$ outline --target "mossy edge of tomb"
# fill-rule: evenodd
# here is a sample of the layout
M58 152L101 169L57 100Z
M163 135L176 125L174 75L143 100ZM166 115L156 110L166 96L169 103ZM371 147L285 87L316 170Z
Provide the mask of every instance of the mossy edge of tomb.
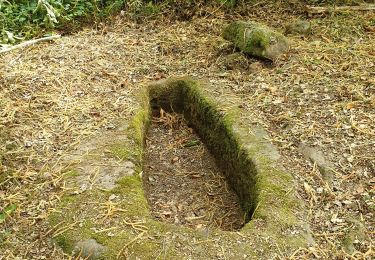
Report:
M114 259L117 255L129 241L133 241L128 247L130 256L141 256L145 259L154 258L163 247L163 241L167 238L171 240L166 254L168 259L185 258L189 256L202 257L211 257L217 254L217 246L221 246L231 255L239 257L246 255L252 258L259 258L266 257L278 250L291 252L301 247L307 246L309 233L303 223L302 214L296 215L304 211L301 201L294 196L293 178L290 174L279 168L275 162L266 156L264 144L264 140L249 133L249 125L242 121L237 120L239 113L238 107L226 110L225 114L220 112L223 104L217 104L213 95L206 89L204 85L186 77L159 81L141 89L138 95L139 106L125 133L132 140L123 144L114 144L113 155L128 161L130 153L137 168L137 173L141 173L144 138L150 120L151 112L150 100L159 100L163 105L174 104L173 109L183 111L186 107L185 116L194 124L194 118L188 115L200 114L220 123L220 129L234 141L239 152L233 153L241 158L248 157L253 161L253 166L257 173L254 177L252 194L257 195L257 199L243 206L250 208L252 220L244 226L240 233L243 240L242 244L236 242L239 236L236 232L226 232L218 230L214 230L208 235L203 231L158 222L152 219L143 190L141 179L138 174L124 177L118 181L116 188L108 191L98 189L90 190L80 194L63 196L61 203L57 211L51 214L49 218L52 227L63 221L65 226L80 222L72 227L54 238L68 253L72 252L77 242L87 239L94 239L106 248L101 257L103 259ZM104 204L113 193L122 200L115 206L125 210L117 213L116 219L110 219L107 224L97 219L100 214L98 206ZM140 233L130 225L124 224L123 220L141 222L146 231L146 235L135 240ZM110 236L103 232L94 231L117 225L121 228L121 233ZM214 241L207 244L202 248L195 242L210 240ZM197 120L195 126L199 133L199 126L207 122ZM205 131L212 131L212 127L206 127Z
M241 147L241 142L234 134L231 126L232 120L228 117L224 117L215 104L201 93L198 83L190 79L186 78L182 80L172 80L169 82L153 85L149 88L151 100L155 105L181 113L194 128L203 141L215 158L216 162L223 172L227 181L231 187L237 194L239 198L241 206L246 214L246 222L249 220L256 206L256 199L255 180L256 172L255 167L249 159L245 151Z

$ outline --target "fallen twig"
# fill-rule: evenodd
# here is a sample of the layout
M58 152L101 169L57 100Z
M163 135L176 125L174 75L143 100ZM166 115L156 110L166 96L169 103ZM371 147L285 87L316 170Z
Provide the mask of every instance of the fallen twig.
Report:
M61 37L61 35L52 35L54 36L50 36L37 39L26 41L16 45L3 49L0 50L0 53L3 53L11 51L17 49L29 46L43 41L47 41L57 39Z
M375 11L375 5L371 4L367 5L351 6L341 6L331 7L311 6L307 5L306 8L307 13L310 15L318 14L322 14L331 12L335 12L354 11Z

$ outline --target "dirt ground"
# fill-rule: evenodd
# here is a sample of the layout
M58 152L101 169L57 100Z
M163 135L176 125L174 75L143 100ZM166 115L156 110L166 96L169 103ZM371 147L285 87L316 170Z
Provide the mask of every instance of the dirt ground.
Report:
M351 12L310 18L313 30L309 36L290 36L291 46L290 52L272 64L247 57L247 65L226 67L226 56L236 50L220 36L221 30L226 23L235 19L254 20L282 30L288 22L305 16L290 9L265 4L238 11L235 15L225 15L221 9L212 10L204 17L194 18L190 21L159 20L136 24L119 17L110 23L93 28L86 28L76 34L65 36L54 42L41 44L0 56L0 150L3 155L0 167L0 213L11 204L18 208L0 224L0 259L69 259L51 240L56 234L46 223L48 215L54 211L65 186L63 177L67 166L61 163L59 158L73 151L81 142L101 132L116 128L117 119L131 117L135 100L134 95L143 83L167 77L188 75L209 81L213 91L223 96L236 96L241 102L232 105L241 107L243 115L265 128L282 155L284 167L292 173L298 185L299 196L304 199L309 210L309 222L316 245L296 251L293 258L353 259L370 259L374 257L375 131L375 36L373 12ZM322 178L322 168L329 168L329 178ZM310 160L317 157L324 157L324 167L317 165L323 160Z
M179 225L185 225L192 228L219 228L223 230L232 231L238 230L243 226L245 215L242 211L237 196L228 186L223 175L205 146L193 129L189 128L183 117L179 114L162 112L159 116L154 118L146 139L145 155L143 173L143 183L150 206L155 219Z

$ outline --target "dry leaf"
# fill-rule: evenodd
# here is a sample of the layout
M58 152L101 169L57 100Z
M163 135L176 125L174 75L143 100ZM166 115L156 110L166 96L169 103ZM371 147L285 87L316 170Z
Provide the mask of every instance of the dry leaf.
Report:
M363 193L364 191L364 187L361 185L359 185L356 190L356 193L359 194Z
M346 105L346 109L350 110L351 109L356 107L357 106L356 103L352 102L351 102Z

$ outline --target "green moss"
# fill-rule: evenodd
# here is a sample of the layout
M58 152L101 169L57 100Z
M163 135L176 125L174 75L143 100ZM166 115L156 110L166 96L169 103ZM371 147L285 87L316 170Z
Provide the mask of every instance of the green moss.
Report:
M240 31L240 27L238 23L232 23L225 27L222 33L223 38L227 40L231 41L236 38Z
M77 170L69 170L68 172L64 173L64 177L67 178L73 178L79 176L79 174Z
M272 162L265 156L261 156L264 140L250 134L246 124L238 123L240 113L238 109L226 109L225 115L217 104L198 83L188 78L181 78L161 81L141 90L139 97L140 104L128 130L131 140L122 144L113 145L111 151L120 158L127 159L135 154L134 160L139 170L141 170L145 134L150 120L151 108L163 107L164 109L183 113L185 117L194 127L216 159L227 178L228 182L237 193L249 220L255 209L254 222L250 221L241 232L249 238L257 235L269 237L283 248L304 246L302 237L285 235L284 231L299 224L293 211L299 206L298 202L288 191L292 181L290 175L273 167ZM140 232L129 226L121 224L123 219L130 221L141 221L147 229L147 235L128 246L129 258L137 256L146 259L156 258L161 252L168 259L182 259L187 251L180 250L181 246L188 243L188 247L194 247L194 252L187 252L197 258L217 256L216 247L211 245L196 246L194 241L203 241L209 239L205 233L187 228L159 222L152 219L144 193L141 179L138 175L121 177L116 188L110 191L91 190L78 195L63 197L57 212L50 216L52 226L62 221L68 224L80 219L84 223L57 237L57 242L70 253L76 242L83 239L94 238L108 249L103 255L103 259L113 259L123 246L133 240ZM106 203L111 194L116 194L120 199L117 207L124 209L111 218L111 226L121 226L121 231L111 238L104 233L96 233L92 230L105 228L98 218L99 213L98 204ZM237 245L229 250L242 257L243 253L258 256L250 246ZM235 233L225 232L216 229L214 236L223 241L233 241L237 238ZM269 250L270 243L259 242L258 248ZM165 248L165 237L170 239L169 244ZM264 223L260 230L257 223Z
M129 144L127 145L123 143L119 144L115 144L110 147L110 150L112 154L116 157L120 159L133 161L138 159L140 153L141 153L138 148L129 149Z
M71 205L76 203L78 198L78 196L76 195L63 195L60 200L59 207L60 209L69 208ZM62 216L61 211L58 210L50 214L48 219L50 224L53 226L65 220L67 220L69 219L65 217L67 216Z
M140 107L137 112L135 116L131 119L130 125L128 129L129 138L135 143L131 144L124 144L121 146L117 146L114 151L120 158L124 158L135 157L135 165L142 165L143 153L143 149L145 137L146 132L150 123L150 117L151 113L148 93L146 88L142 88L139 93L137 97L140 103Z
M134 191L138 192L140 188L141 190L142 188L142 184L141 179L137 176L126 176L119 181L119 188L121 189L125 189L128 191Z
M247 218L249 219L256 203L255 178L254 166L244 150L241 148L239 140L233 131L232 125L233 117L224 117L215 103L204 95L198 84L190 79L185 79L179 82L181 98L173 100L182 100L182 109L185 117L194 127L203 140L205 140L206 145L216 159L218 164L225 174L230 185L238 195L242 204L244 211L247 212Z
M55 239L56 243L66 252L72 252L74 249L74 241L70 236L66 234L64 234L57 236Z
M223 35L224 39L228 40L233 42L235 46L244 52L258 57L270 59L272 60L276 58L281 54L287 51L288 47L288 43L286 39L282 34L278 33L263 25L253 22L246 22L239 21L229 24L223 31Z
M141 240L136 243L132 244L131 248L132 250L132 255L133 257L137 257L141 256L141 259L156 259L160 250L159 244L152 241L153 240L146 239L142 239L144 240ZM170 249L167 249L166 253L170 253Z
M234 109L227 111L226 116L221 113L215 102L203 94L202 90L198 83L188 78L182 78L176 80L164 81L158 84L154 84L150 86L150 99L161 105L164 109L171 108L183 113L185 117L194 127L216 159L218 164L226 176L228 182L232 188L238 195L244 211L247 212L247 220L249 220L255 208L258 204L258 196L261 190L266 195L264 199L268 201L270 196L275 201L279 201L284 205L286 209L295 205L293 202L287 203L286 191L293 180L289 174L274 170L270 167L263 169L261 175L258 174L259 166L255 166L253 158L257 158L257 164L266 165L271 165L271 161L258 155L263 149L262 145L263 140L259 141L257 137L248 136L247 130L242 131L237 125L237 130L235 133L233 126L238 124L239 111ZM252 143L250 148L242 142L246 139ZM256 145L257 142L261 144Z
M149 111L148 107L146 107L146 108L138 112L134 118L133 119L129 128L131 136L135 142L139 145L143 146L145 131L149 123L150 112Z
M149 212L148 205L147 201L144 195L142 181L138 175L132 176L127 176L123 178L118 182L118 186L111 192L126 197L126 200L121 203L124 209L126 209L127 214L126 215L131 217L135 216L136 217L141 216L145 217L149 216Z
M152 108L157 108L161 107L168 111L172 111L181 112L184 98L182 92L185 83L184 80L163 80L149 86L148 87L148 92L150 103Z
M229 183L239 196L243 208L248 214L248 221L256 207L257 209L253 217L267 219L268 234L278 239L281 228L288 228L299 223L293 211L300 207L300 202L288 193L293 187L293 179L289 173L274 169L272 160L261 155L264 151L264 140L248 134L248 128L244 129L238 124L239 111L235 109L228 111L224 117L215 103L205 95L197 83L189 79L184 78L171 82L163 82L163 86L156 86L158 95L164 93L163 99L167 106L179 108L201 137L217 160L218 164L225 174ZM304 244L299 236L295 243ZM178 88L175 92L171 91L171 87ZM173 93L172 97L168 99L168 93ZM165 100L169 100L168 104Z
M146 131L150 123L150 106L147 89L143 87L137 97L139 101L140 107L130 122L128 129L126 130L129 138L128 142L124 141L121 143L117 143L110 146L110 150L112 154L120 159L129 160L133 161L136 165L136 166L140 167L142 163L143 155L143 148L145 137Z

